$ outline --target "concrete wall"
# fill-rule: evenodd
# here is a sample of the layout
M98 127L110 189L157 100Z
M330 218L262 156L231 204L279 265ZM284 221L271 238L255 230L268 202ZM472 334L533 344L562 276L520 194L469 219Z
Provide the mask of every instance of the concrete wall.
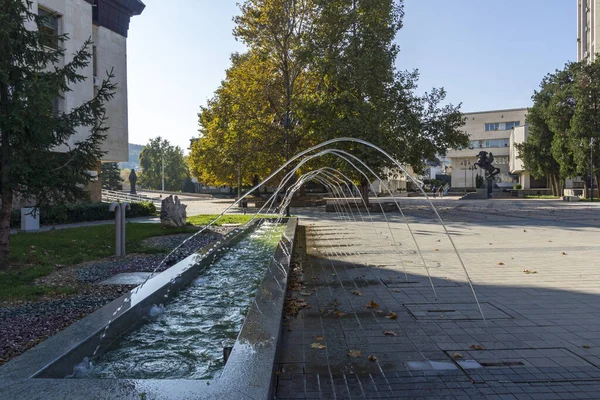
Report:
M127 57L126 38L101 26L93 26L93 39L96 50L96 72L98 79L106 78L106 72L112 69L115 76L114 81L117 85L117 90L114 97L106 106L109 130L107 138L103 144L103 148L108 152L104 157L103 161L117 162L128 161L128 114L127 91Z
M93 26L92 21L92 5L84 0L33 0L33 10L37 12L39 6L59 14L59 33L69 35L69 39L64 43L66 58L63 62L69 62L72 54L81 48L87 39L92 38L96 49L96 60L80 72L87 77L85 81L72 85L72 91L65 94L64 99L60 102L59 109L64 112L68 112L72 109L92 99L95 93L94 84L94 63L100 77L104 77L107 70L114 68L115 80L118 86L114 99L106 105L109 129L106 140L102 146L107 153L103 161L119 162L128 160L127 77L126 38L103 27ZM85 139L89 134L89 128L80 128L74 136L69 140L69 144ZM55 151L66 151L67 146L60 146Z

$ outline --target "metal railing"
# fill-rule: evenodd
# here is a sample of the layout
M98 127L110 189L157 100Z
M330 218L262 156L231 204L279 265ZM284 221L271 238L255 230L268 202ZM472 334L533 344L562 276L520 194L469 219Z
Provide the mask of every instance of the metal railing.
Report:
M138 202L150 202L154 204L158 212L160 213L162 204L160 198L155 198L149 197L144 195L132 194L126 192L118 191L114 191L102 189L102 202L109 203L116 202L127 202L131 203Z

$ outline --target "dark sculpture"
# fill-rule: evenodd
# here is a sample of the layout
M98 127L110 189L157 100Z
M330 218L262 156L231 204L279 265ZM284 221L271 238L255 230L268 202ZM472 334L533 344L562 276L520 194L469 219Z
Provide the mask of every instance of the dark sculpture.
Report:
M130 190L130 194L136 194L136 188L137 176L135 170L136 169L132 169L130 175L129 174Z
M494 158L492 152L488 153L485 151L480 151L478 155L478 161L473 164L486 171L485 179L491 181L494 177L500 173L500 169L492 165Z

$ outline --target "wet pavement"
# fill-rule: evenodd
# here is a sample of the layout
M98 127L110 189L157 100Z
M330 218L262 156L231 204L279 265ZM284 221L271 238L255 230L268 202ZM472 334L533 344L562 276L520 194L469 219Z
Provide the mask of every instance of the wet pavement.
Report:
M388 215L389 226L381 214L373 216L373 222L367 215L308 212L300 220L305 254L295 260L303 272L301 285L296 285L287 295L303 299L309 306L286 320L277 373L277 399L298 398L344 399L349 398L471 399L567 399L600 398L600 273L595 262L600 254L598 238L600 214L596 207L566 207L560 202L484 203L454 202L440 209L471 278L479 306L453 246L433 214L422 207L423 203L406 203L407 226L398 213Z

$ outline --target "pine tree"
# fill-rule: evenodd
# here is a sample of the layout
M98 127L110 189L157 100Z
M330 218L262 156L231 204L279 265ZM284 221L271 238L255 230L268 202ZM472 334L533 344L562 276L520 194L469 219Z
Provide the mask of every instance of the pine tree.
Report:
M122 190L124 181L121 175L121 171L119 168L117 163L103 163L102 166L101 172L102 188L108 190Z
M93 178L88 171L97 169L103 153L100 145L106 136L104 103L112 98L116 86L111 82L112 72L97 90L97 94L93 99L65 112L59 112L53 106L56 100L71 90L70 86L87 79L79 72L90 64L91 56L91 40L87 41L75 54L67 56L63 48L67 35L53 36L41 30L28 28L32 26L41 26L47 17L39 16L31 11L32 2L28 0L0 0L0 174L1 196L0 221L0 266L7 268L10 245L10 216L13 204L13 198L17 197L34 203L37 208L52 204L77 201L86 197L85 187ZM89 130L90 134L82 140L74 141L73 136L82 128Z

